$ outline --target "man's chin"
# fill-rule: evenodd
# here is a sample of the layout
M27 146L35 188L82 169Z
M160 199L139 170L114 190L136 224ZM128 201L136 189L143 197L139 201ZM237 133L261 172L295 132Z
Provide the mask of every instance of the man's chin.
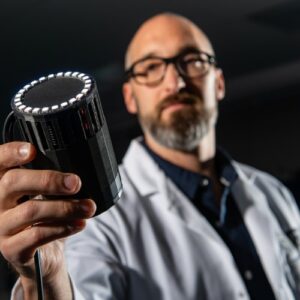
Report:
M156 126L151 128L148 132L155 141L162 146L171 149L189 153L194 152L197 148L200 142L203 137L203 133L204 133L203 129L198 126L193 128L178 128L178 126L166 125L162 125L160 126Z
M169 139L163 139L155 137L154 136L154 140L162 146L172 150L174 150L187 153L193 153L197 149L200 142L201 141L188 141L190 142L184 141L180 141L177 139L173 139L167 138Z

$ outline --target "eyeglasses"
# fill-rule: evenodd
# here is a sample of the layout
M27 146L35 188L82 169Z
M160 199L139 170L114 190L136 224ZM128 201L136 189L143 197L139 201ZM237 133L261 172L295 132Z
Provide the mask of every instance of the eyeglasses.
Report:
M214 56L202 51L196 50L189 51L181 53L173 57L167 58L157 57L153 56L144 58L135 62L126 72L125 70L126 81L130 80L132 77L138 84L152 86L159 84L163 79L166 73L167 67L170 63L174 64L179 75L185 78L193 78L200 77L205 75L211 65L216 65L216 60Z

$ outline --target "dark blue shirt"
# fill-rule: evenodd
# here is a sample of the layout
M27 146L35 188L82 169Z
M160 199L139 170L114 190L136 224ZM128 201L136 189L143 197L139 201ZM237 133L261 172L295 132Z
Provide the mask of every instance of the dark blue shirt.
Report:
M222 238L227 245L231 252L251 298L257 300L275 300L271 286L262 267L261 262L249 233L245 225L240 212L233 198L231 191L231 187L238 176L231 162L231 158L222 150L218 148L215 159L216 169L222 188L222 196L218 206L213 190L213 184L211 179L198 173L192 172L177 166L163 159L156 154L144 144L146 149L154 160L165 173L177 186L194 204L210 223Z

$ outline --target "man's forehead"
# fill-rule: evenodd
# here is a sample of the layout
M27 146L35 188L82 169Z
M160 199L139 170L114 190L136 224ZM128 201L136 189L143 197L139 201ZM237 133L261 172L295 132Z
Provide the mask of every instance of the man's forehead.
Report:
M190 21L182 17L174 15L159 15L148 20L140 27L133 38L127 51L126 60L126 67L128 68L133 62L151 54L162 56L168 56L177 54L181 49L185 49L187 47L194 47L213 54L213 49L206 35L194 24Z

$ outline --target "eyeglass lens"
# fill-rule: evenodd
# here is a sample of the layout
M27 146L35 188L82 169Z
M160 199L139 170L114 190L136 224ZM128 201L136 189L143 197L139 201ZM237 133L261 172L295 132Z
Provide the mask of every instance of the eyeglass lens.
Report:
M167 68L167 66L170 62L174 63L180 75L182 76L191 78L203 75L207 70L210 64L208 58L208 56L204 53L187 53L177 57L169 59L159 58L149 58L142 61L138 63L134 66L133 73L134 77L136 81L142 84L152 84L158 82L163 79Z

